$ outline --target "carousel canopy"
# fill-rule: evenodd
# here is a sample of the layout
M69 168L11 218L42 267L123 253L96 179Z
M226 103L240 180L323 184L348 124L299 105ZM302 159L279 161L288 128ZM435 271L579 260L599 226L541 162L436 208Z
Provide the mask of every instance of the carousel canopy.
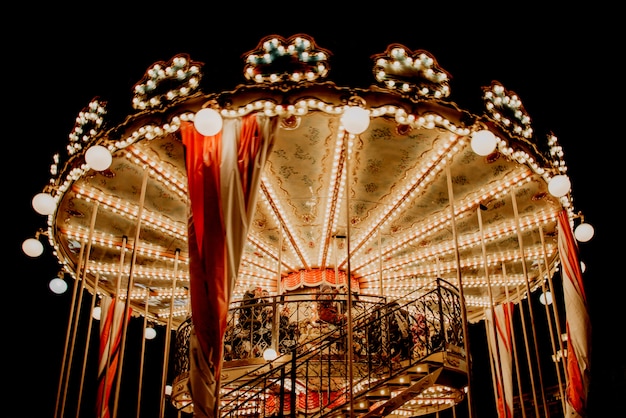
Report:
M372 57L372 85L368 89L334 84L329 60L333 54L302 33L288 38L270 35L244 56L242 70L245 81L226 91L208 92L211 83L202 77L204 64L182 54L152 65L133 89L133 112L121 121L108 120L107 103L95 97L78 116L65 153L56 154L51 169L52 176L38 200L49 222L43 232L67 274L82 278L89 291L129 297L135 314L147 315L152 321L181 323L189 313L189 255L187 243L189 195L181 126L200 121L200 111L212 109L218 132L224 121L259 114L277 120L264 164L234 288L233 300L239 299L250 286L261 286L276 295L349 276L360 293L400 297L441 277L463 290L469 322L480 321L491 304L523 299L555 271L558 265L557 216L566 209L573 226L575 217L562 151L554 134L537 137L520 98L497 81L481 89L485 112L476 115L452 102L451 76L429 52L394 44ZM212 129L210 120L203 128Z

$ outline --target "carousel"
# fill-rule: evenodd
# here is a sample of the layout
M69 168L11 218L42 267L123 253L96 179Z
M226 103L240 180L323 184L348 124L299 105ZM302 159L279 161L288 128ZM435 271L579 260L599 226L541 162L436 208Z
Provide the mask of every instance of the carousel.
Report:
M546 369L556 378L557 410L567 413L570 370L567 366L566 309L558 295L570 295L570 283L583 272L576 253L576 240L589 241L594 230L574 207L563 151L555 134L537 136L520 97L496 81L482 88L484 111L476 115L452 101L451 76L429 52L394 44L372 57L370 88L342 86L332 82L332 53L303 33L289 37L269 36L242 57L243 82L226 91L209 92L212 82L203 77L204 64L183 53L151 66L133 88L131 113L122 120L108 120L107 103L95 97L78 115L65 151L53 156L50 181L33 198L33 208L48 221L22 247L31 258L50 251L62 267L50 288L63 291L71 287L73 304L57 397L56 418L67 413L67 393L77 380L97 379L92 395L99 417L124 416L154 403L160 417L380 416L480 416L473 405L473 373L489 375L494 406L502 415L526 407L536 412L548 410ZM148 338L155 329L166 336L158 351L161 365L153 390L141 377L131 389L124 379L138 380L127 359L147 356L144 338L139 343L128 334L138 324ZM473 369L469 326L484 323L490 370ZM550 341L554 361L540 366L538 340ZM98 368L78 370L70 365L84 362L98 346ZM534 320L548 321L548 335L539 335ZM75 335L86 320L91 331L83 340ZM529 300L538 296L548 300L539 312ZM122 402L125 393L134 392L137 403ZM79 398L72 407L79 411L86 400Z

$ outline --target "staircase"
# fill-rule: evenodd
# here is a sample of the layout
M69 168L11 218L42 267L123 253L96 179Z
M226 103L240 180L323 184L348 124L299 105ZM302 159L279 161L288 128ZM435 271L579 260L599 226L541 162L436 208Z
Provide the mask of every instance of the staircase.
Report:
M233 359L224 362L221 380L221 417L266 417L285 416L314 418L350 416L350 408L356 417L401 417L425 415L452 407L464 399L468 379L458 295L455 288L440 279L431 290L421 289L399 301L379 301L354 310L351 333L346 323L334 326L319 325L319 331L310 338L301 338L293 345L273 340L274 346L285 347L273 361L266 361L261 356ZM182 412L190 412L191 400L186 390L186 371L182 370L173 387L172 400ZM401 313L410 328L411 344L409 351L399 349L399 334L394 332L397 316ZM288 303L300 305L290 312L306 313L306 304L312 301L300 295L295 302L284 298L272 309L275 314ZM255 353L262 347L246 344ZM237 318L237 308L233 308L232 317ZM352 352L347 351L350 341L353 348ZM250 340L258 346L260 340Z

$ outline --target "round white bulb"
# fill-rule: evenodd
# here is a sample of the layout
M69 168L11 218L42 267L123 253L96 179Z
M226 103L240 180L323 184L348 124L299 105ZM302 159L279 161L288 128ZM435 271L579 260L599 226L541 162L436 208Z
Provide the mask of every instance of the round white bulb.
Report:
M548 291L546 292L541 294L539 297L540 302L544 305L548 305L552 304L553 300L552 295L550 291Z
M586 242L590 240L594 235L594 229L592 225L585 223L580 223L575 229L574 234L576 238L579 242Z
M65 292L67 290L68 286L66 282L63 279L59 278L54 278L49 282L49 286L50 290L56 294L61 294Z
M357 106L348 106L345 110L343 115L341 121L346 131L355 135L359 134L363 132L369 127L370 121L369 116L369 112L365 109L361 107Z
M556 175L550 179L548 185L548 189L551 195L557 197L561 197L567 194L571 187L571 183L569 177L565 175Z
M40 256L43 252L43 245L38 239L34 238L28 238L23 242L22 247L23 252L27 255L31 257L36 257Z
M472 150L477 154L483 156L489 155L495 150L497 143L496 137L491 131L487 130L480 130L472 134L471 143Z
M91 147L86 151L85 156L85 160L88 165L94 170L98 171L102 171L108 169L112 162L112 156L110 152L105 146L96 145Z
M96 320L100 320L101 316L101 307L97 306L98 307L94 307L92 314L92 317Z
M194 125L197 131L201 134L205 136L212 136L217 134L221 130L223 125L223 121L221 115L216 110L209 108L204 108L199 111L195 114L194 121Z
M584 273L586 269L586 264L584 262L580 261L580 265L581 271L582 272Z
M39 214L44 215L51 215L54 211L56 207L55 199L48 193L41 192L35 195L32 200L32 206Z
M263 358L267 361L272 361L276 359L277 357L277 351L271 348L267 348L263 353Z
M144 332L144 335L145 339L150 340L154 339L156 336L156 331L155 329L151 327L147 327Z

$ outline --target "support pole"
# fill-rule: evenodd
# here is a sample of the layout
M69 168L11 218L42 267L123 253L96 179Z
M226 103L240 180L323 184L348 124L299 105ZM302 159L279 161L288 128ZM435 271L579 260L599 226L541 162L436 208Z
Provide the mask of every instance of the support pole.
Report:
M346 240L347 262L346 274L347 278L347 342L348 377L349 383L349 413L351 418L354 417L354 411L353 404L354 400L353 375L353 344L352 321L352 296L350 252L350 192L350 166L349 162L350 156L350 139L352 134L344 133L344 143L346 177L345 197L346 201Z
M149 303L150 289L152 283L152 279L149 285L146 290L146 295L144 303L143 325L142 327L143 333L141 337L141 349L139 371L137 397L136 414L136 418L140 418L140 416L143 382L145 362L145 352L146 344L145 331L147 328L148 323L147 323Z
M567 405L566 394L564 388L564 383L561 374L560 362L558 358L559 350L562 350L561 334L557 331L556 335L558 342L555 342L555 332L553 327L555 322L552 317L550 309L550 305L546 299L544 307L548 326L552 350L553 350L555 371L556 372L563 414L566 415ZM539 228L540 235L541 239L543 256L548 267L543 230L543 229ZM546 280L542 279L542 290L545 296L547 291L551 291L554 296L554 292L550 282L550 286L546 286ZM539 274L543 277L543 273L541 263L538 263ZM554 311L556 319L556 326L559 330L558 317L556 314L556 307ZM546 276L550 277L550 271L546 270ZM551 304L556 306L556 300Z
M482 254L483 267L488 291L489 307L491 314L491 321L486 321L486 327L491 324L491 330L486 329L488 347L490 354L490 361L492 368L492 378L494 389L494 397L498 402L498 383L503 384L503 376L500 353L498 339L498 332L496 324L496 318L493 300L493 295L488 267L488 260L486 251L486 247L484 239L484 231L482 219L482 212L479 204L476 210L479 228ZM494 336L493 341L491 341L490 335ZM500 396L504 397L504 391Z
M83 359L81 378L80 381L78 397L76 405L76 418L79 418L80 414L80 409L82 401L83 387L84 387L85 375L87 368L87 363L89 352L89 343L91 339L91 335L93 324L93 313L95 305L97 298L97 291L99 283L99 273L96 273L95 277L94 286L93 296L92 298L87 329L86 344Z
M122 323L122 330L119 362L118 366L114 407L112 417L117 418L118 407L124 356L128 325L127 315L129 314L131 294L132 293L134 277L134 269L136 260L138 243L141 230L142 217L144 205L148 176L148 170L145 170L141 190L139 206L137 217L137 223L129 271L129 275L127 283L127 287L125 305Z
M509 324L511 331L513 358L516 370L516 379L519 399L523 399L523 391L521 379L521 375L520 366L517 348L518 346L516 340L516 334L512 315L509 318ZM507 281L506 265L502 261L502 269L504 282L506 283ZM508 287L505 287L506 299L511 301L511 297L509 293ZM526 412L524 407L521 408L523 418L526 418ZM521 298L518 297L518 303L521 308ZM523 312L520 308L520 317L522 316ZM517 293L519 296L520 292L518 289Z
M121 290L121 282L128 238L123 235L122 240L116 286L115 292L112 298L110 309L113 309L113 318L117 318L118 301ZM106 363L105 369L103 372L104 381L102 385L103 390L102 395L102 401L98 417L103 417L104 414L106 393L109 382L109 375L108 371L110 367L111 358L114 342L112 337L109 337L106 343L105 349L107 350ZM114 335L117 331L116 326L113 326L110 332L110 335Z
M163 418L165 411L165 389L167 374L167 369L169 362L169 358L171 339L172 324L174 313L175 294L176 290L179 261L180 249L177 248L175 254L172 290L170 301L170 311L166 327L166 331L164 347L164 355L161 382L161 394L159 418Z
M461 272L460 258L458 240L456 228L455 217L454 196L453 191L451 175L449 166L446 166L446 175L448 190L452 231L453 237L456 263L457 283L459 290L459 295L461 303L461 313L463 325L463 330L464 336L463 340L467 365L468 387L467 397L468 399L468 408L469 418L473 417L471 394L471 359L470 352L469 331L467 321L467 314Z
M96 216L98 210L99 204L96 204L93 208L90 221L90 229L88 239L87 250L85 254L84 268L82 274L82 280L79 273L76 278L73 297L73 304L76 303L76 307L71 309L75 311L73 330L72 341L69 347L69 354L67 362L68 366L67 372L65 376L63 399L60 417L64 417L64 412L66 401L67 391L69 383L69 379L74 352L76 338L76 334L78 329L83 296L85 279L86 278L88 261L90 256L91 245L95 226ZM77 409L80 409L80 405L77 405ZM88 340L85 344L88 345Z
M64 415L64 411L66 395L65 380L66 366L68 362L68 352L69 342L74 330L72 325L78 288L78 284L81 268L85 245L82 242L80 251L79 260L76 277L73 288L72 303L70 309L70 314L68 319L68 323L64 348L63 353L63 358L59 378L54 417L61 417ZM69 366L67 372L69 374ZM59 412L59 408L61 408L60 414Z
M522 267L525 280L527 299L530 319L532 324L535 324L531 297L531 293L525 256L523 240L520 223L515 191L512 188L511 193L511 197L515 218ZM538 370L538 374L540 389L544 411L547 417L549 413L544 392L540 358L538 352L538 347L535 326L531 327L533 340L535 359ZM528 360L529 370L531 370L531 383L533 390L533 397L535 401L535 407L537 416L540 416L536 396L535 384L532 372L533 367L529 356Z

